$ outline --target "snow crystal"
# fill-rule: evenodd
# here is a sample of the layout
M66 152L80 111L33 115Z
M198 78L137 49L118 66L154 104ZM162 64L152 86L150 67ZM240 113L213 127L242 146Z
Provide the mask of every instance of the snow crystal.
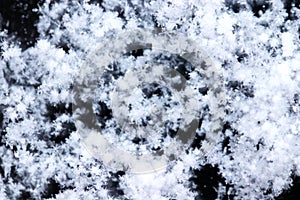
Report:
M299 4L291 4L292 1L266 1L226 0L222 1L196 0L170 1L166 0L128 1L106 0L102 1L46 0L33 10L39 14L36 26L38 33L33 46L24 49L22 41L7 29L13 22L1 23L0 100L0 199L67 199L198 199L204 197L203 188L192 181L207 165L214 166L220 179L211 191L220 199L230 198L239 199L273 199L292 186L293 178L300 175L300 97ZM112 149L106 149L114 162L126 160L125 151L139 162L147 155L153 155L169 161L163 170L155 169L153 173L132 174L129 170L139 166L122 165L119 172L98 158L86 144L86 138L79 133L86 128L75 123L80 114L89 119L88 111L97 116L90 119L99 122L92 127L101 127L103 141L94 141L100 135L93 129L89 138L97 148L98 143L120 148L120 155L112 155ZM193 136L191 143L180 145L182 141L174 135L196 122L198 127L189 134ZM205 52L205 62L189 59L194 56L190 51L195 45ZM85 95L80 95L76 82L84 84L93 83L96 88L83 88ZM72 109L78 104L82 105L91 99L95 100L90 108ZM99 63L103 64L100 75L95 67ZM133 30L147 30L148 37ZM176 70L166 73L168 64ZM172 47L175 52L166 52L165 47ZM204 184L206 180L198 180L197 184ZM154 34L158 35L159 41L154 41ZM0 14L1 21L7 16ZM214 177L208 173L210 180ZM112 63L105 63L114 59Z

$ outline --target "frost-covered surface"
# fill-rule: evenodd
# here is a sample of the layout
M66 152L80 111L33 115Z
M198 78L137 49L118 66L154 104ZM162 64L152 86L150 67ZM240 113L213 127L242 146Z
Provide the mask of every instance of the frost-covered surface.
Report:
M207 0L155 1L146 0L89 2L83 1L47 1L39 3L32 12L36 18L38 12L37 33L29 34L32 39L27 39L28 33L6 23L7 14L1 9L2 33L0 71L0 177L0 199L39 199L43 198L64 199L212 199L218 198L249 199L274 199L290 187L300 175L300 47L299 30L300 18L299 2L285 1L211 1ZM202 135L196 137L189 151L165 170L156 173L137 175L110 169L94 158L87 152L76 130L72 113L72 85L86 56L97 47L98 43L121 30L130 30L136 28L159 28L184 34L199 44L213 60L214 64L222 69L226 99L226 115L220 131L221 138L213 150L204 158L198 150ZM23 6L16 3L16 8L27 10ZM32 2L26 7L32 8Z

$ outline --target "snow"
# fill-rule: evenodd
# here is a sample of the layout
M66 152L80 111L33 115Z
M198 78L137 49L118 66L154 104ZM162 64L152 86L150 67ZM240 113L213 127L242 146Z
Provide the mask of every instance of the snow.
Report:
M293 55L293 51L294 51L296 47L293 41L293 37L294 35L290 33L286 32L284 33L283 33L281 37L282 41L283 48L282 46L283 53L283 57L291 56Z
M50 179L56 181L60 188L57 194L50 199L172 199L193 199L202 192L192 189L190 180L195 170L201 170L206 163L218 167L220 176L230 185L229 190L221 181L216 191L220 199L231 193L237 199L273 199L291 186L293 176L300 176L300 110L299 98L300 92L299 9L293 8L299 19L286 20L283 1L274 0L269 9L258 17L251 12L252 2L240 1L246 7L236 14L221 1L208 1L188 0L171 2L166 0L150 1L105 1L100 5L92 4L88 1L70 1L62 0L54 3L46 0L39 8L40 17L37 23L39 35L35 45L24 50L4 31L0 33L1 37L0 86L0 121L3 113L0 130L0 199L12 199L21 198L23 190L28 189L34 199L41 199L43 192L49 188ZM198 70L189 73L189 79L182 88L182 82L185 78L177 72L164 70L172 59L160 57L160 61L153 61L167 49L186 58L194 57L188 51L196 49L206 54L207 67L198 60L192 62ZM103 135L99 136L98 130L92 130L90 135L80 133L84 128L75 123L78 116L89 109L81 109L75 116L69 104L75 105L78 95L82 102L93 99L106 105L93 105L94 112L100 110L97 117L104 121ZM163 138L165 121L173 122L168 128L189 130L186 126L194 123L195 115L202 117L202 127L189 133L191 137L205 133L207 139L194 148L175 140L169 135ZM144 40L152 44L152 50L145 50L142 55L119 55L131 41L141 44ZM150 90L152 82L159 83L160 87L151 97L146 98L145 89ZM101 145L110 147L104 156L115 164L109 165L104 158L94 154L102 150ZM86 93L79 93L74 86L79 83L87 83L98 88L80 88ZM119 70L111 70L107 65L113 58ZM154 38L150 30L169 33ZM164 156L157 156L160 152L152 153L159 147L166 151ZM116 130L121 124L126 132L120 134ZM208 87L206 94L199 94L198 89ZM124 170L124 175L112 175L119 170ZM228 137L228 145L223 148L223 142ZM101 68L92 68L101 62ZM265 1L255 1L259 6ZM146 128L140 125L148 121ZM143 167L155 169L143 171ZM108 84L106 77L111 76ZM126 159L133 159L128 164ZM94 144L92 149L88 142Z

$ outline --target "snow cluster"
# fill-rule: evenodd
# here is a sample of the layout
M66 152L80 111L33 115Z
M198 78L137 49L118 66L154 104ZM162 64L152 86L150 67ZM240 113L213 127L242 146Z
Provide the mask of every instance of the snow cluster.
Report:
M47 0L41 4L36 12L40 13L37 28L39 35L35 44L27 49L22 49L18 43L13 41L5 30L2 31L0 72L0 199L143 199L222 199L226 197L237 199L274 199L292 185L292 177L300 175L300 14L300 10L295 6L286 12L287 1L274 0L268 1L224 0L226 1L192 0L169 1L165 0L91 1L84 0L76 1L65 0L55 1ZM75 118L72 114L72 105L74 101L73 85L87 56L94 51L102 41L112 39L114 35L121 31L130 31L138 28L174 32L182 34L202 47L222 75L220 82L224 89L224 119L217 129L219 135L213 149L204 156L201 151L205 135L208 139L210 132L205 127L209 122L212 108L203 107L200 117L204 127L199 128L191 147L165 169L155 173L133 174L109 168L89 153L76 130ZM147 117L141 113L153 108L153 104L163 107L166 103L174 104L173 109L166 109L173 122L180 118L180 105L176 104L176 99L166 100L156 96L145 102L140 91L132 91L130 119L142 123ZM215 188L217 197L206 197L198 187L194 177L208 165L218 168L218 175L222 177ZM109 83L99 81L98 100L104 102L113 87L112 83L123 73L120 69L117 74L110 75ZM190 81L201 92L200 99L209 101L208 96L214 94L210 91L200 90L206 87L195 74L190 73ZM147 52L142 56L121 58L117 61L124 66L141 65ZM108 106L101 103L94 107L101 124L110 115ZM123 142L132 136L121 138L107 131L109 140ZM135 150L138 145L127 143L122 147L130 151ZM153 136L153 142L157 148L161 138ZM169 97L167 89L162 88L163 97ZM178 128L173 124L172 130Z

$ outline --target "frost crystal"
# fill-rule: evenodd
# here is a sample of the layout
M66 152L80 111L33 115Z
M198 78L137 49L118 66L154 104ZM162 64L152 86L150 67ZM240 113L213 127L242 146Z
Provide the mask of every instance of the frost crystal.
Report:
M108 0L101 1L75 0L42 1L38 4L32 0L27 3L17 0L0 4L0 42L0 199L207 199L264 199L281 199L300 178L300 42L299 38L300 6L296 1L284 0L267 1L226 0L222 1L194 0L171 1L163 0L130 0L126 1ZM86 137L79 132L92 127L98 127L111 146L118 146L122 151L130 152L136 156L157 155L169 161L165 169L150 173L130 174L134 166L122 165L118 168L113 168L93 154L92 148L87 147ZM193 118L185 112L197 117L196 128L189 134L194 136L177 157L178 144L177 137L178 130L190 131L184 125L196 123ZM151 30L154 35L166 34L158 42L149 36L146 44L141 42L142 34L130 35L135 30ZM194 45L201 47L211 62L199 62ZM76 123L80 116L87 117L94 114L90 124ZM111 161L118 164L117 160L124 160L125 154L114 155ZM171 52L154 48L160 45L175 50ZM170 77L165 72L168 66L178 72L180 76L169 71ZM189 38L192 43L180 43L182 38L175 35ZM119 33L130 34L119 43ZM94 104L89 108L82 106L90 99ZM93 81L96 88L84 87ZM96 148L99 143L87 137ZM101 68L91 67L97 65L97 61L102 64ZM193 55L187 50L195 50ZM111 149L106 149L107 153L112 153ZM118 122L122 122L124 126L119 126ZM16 11L13 15L8 10ZM73 108L80 104L80 109Z

